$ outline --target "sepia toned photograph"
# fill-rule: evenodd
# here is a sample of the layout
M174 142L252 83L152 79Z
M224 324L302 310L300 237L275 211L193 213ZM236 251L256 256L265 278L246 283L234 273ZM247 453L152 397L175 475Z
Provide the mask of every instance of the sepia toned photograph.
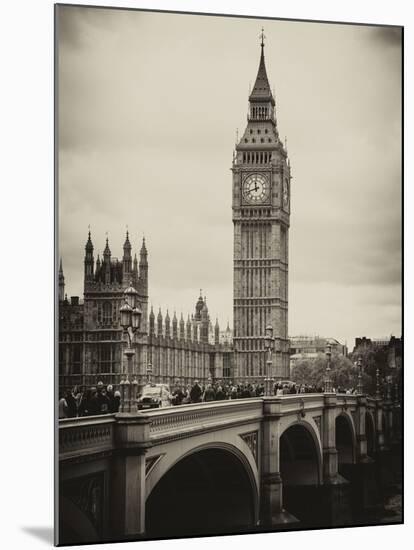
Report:
M403 424L402 227L403 27L157 11L56 4L55 9L55 230L56 234L55 465L55 544L64 545L380 525L403 523Z

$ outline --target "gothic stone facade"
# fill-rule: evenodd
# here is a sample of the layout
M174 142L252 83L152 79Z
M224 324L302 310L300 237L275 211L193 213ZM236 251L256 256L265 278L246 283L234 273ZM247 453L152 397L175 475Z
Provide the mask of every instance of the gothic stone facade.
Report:
M120 308L124 302L124 291L131 283L138 292L138 300L143 313L140 328L135 337L135 355L133 359L133 369L141 386L147 381L148 368L152 368L152 381L173 384L178 378L182 384L192 383L196 378L205 383L210 379L232 378L232 350L230 341L220 343L222 337L217 320L214 328L211 323L206 301L201 295L198 300L194 312L185 324L183 317L178 321L175 312L171 322L168 310L164 320L160 310L156 322L152 308L148 315L148 255L144 239L141 247L139 264L136 255L133 260L128 232L124 244L122 261L112 258L108 240L101 261L99 254L95 263L90 232L85 247L84 272L84 298L81 303L77 296L68 301L64 293L65 283L62 262L59 271L59 376L61 388L77 385L95 385L99 380L117 386L125 369L125 358L123 352L126 346L125 336L120 325Z
M275 340L272 356L273 371L269 374L277 379L289 377L288 304L288 236L290 213L290 165L286 150L279 137L275 112L275 102L270 88L265 65L263 39L257 79L249 97L249 107L247 127L236 148L232 165L233 181L234 266L234 337L235 369L238 377L250 379L266 376L266 364L265 333L267 324L272 326Z

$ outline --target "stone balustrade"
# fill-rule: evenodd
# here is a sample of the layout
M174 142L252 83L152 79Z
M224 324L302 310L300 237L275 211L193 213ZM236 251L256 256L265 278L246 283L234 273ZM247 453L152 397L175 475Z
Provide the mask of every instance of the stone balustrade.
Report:
M115 415L111 415L83 417L77 418L63 419L59 420L59 460L62 461L76 458L85 457L89 454L93 454L97 452L113 451L114 445L114 426L116 422Z
M384 459L378 456L398 443L401 423L399 404L365 396L329 393L312 393L250 398L181 405L133 413L121 413L59 420L59 463L60 505L69 519L75 505L85 516L84 521L91 521L89 510L102 508L110 522L95 522L90 528L96 529L95 540L109 539L126 540L145 536L146 507L152 491L176 464L201 448L237 457L252 485L255 503L253 525L258 521L265 528L298 522L295 516L284 508L284 491L295 491L303 485L323 494L324 501L332 503L322 512L329 525L342 525L341 512L342 492L349 482L341 476L345 468L351 479L370 479L364 473L378 457L379 465ZM281 460L282 445L294 446L299 433L298 456L307 463L298 479L296 470L286 473L287 464ZM368 503L366 493L361 491L361 507ZM337 431L337 425L347 430L347 439Z
M151 444L155 444L191 436L201 433L262 420L263 416L263 404L267 398L252 398L248 399L229 400L184 405L140 412L138 418L147 418L149 422L149 435ZM59 460L64 461L84 457L99 452L112 452L116 446L115 432L117 423L121 416L114 414L109 415L84 417L59 420ZM313 394L289 394L281 396L274 396L270 398L277 407L278 413L283 415L307 413L324 407L324 394L315 393ZM336 394L337 406L344 410L348 408L355 409L361 396L366 402L366 407L372 411L378 407L378 400L365 396Z
M202 432L219 429L262 419L262 398L252 398L252 399L234 400L184 405L163 409L157 409L145 414L151 419L150 432L151 440L158 442L190 436Z

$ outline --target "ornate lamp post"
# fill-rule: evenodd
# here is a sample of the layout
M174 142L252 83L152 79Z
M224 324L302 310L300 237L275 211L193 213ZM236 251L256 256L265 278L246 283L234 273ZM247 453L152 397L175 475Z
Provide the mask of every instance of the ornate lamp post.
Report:
M272 359L273 341L274 343L273 336L273 328L270 324L266 328L266 334L265 345L268 352L268 358L266 362L266 367L265 390L265 396L271 396L273 393L273 379L271 378L272 370Z
M120 384L121 394L121 412L137 413L137 395L138 383L135 375L132 371L132 359L135 354L135 351L132 346L135 333L139 329L142 315L142 311L137 304L137 298L138 292L132 286L130 282L130 286L124 291L125 301L124 305L120 309L120 323L123 328L124 332L127 336L127 347L124 352L127 359L127 372L122 375L122 379ZM128 378L134 376L132 382Z
M375 397L378 401L379 400L381 399L380 380L379 372L379 368L377 368L376 371L376 390Z
M152 371L153 373L152 364L150 361L147 366L146 372L147 374L147 383L149 386L152 382Z
M387 377L386 386L386 399L389 403L392 399L391 390L391 381L389 376Z
M325 378L324 393L332 393L332 383L330 375L331 367L331 345L327 344L326 348L326 352L327 364L325 372Z
M363 357L359 356L357 361L358 373L358 378L357 393L360 395L364 394L363 393L362 373L362 358Z

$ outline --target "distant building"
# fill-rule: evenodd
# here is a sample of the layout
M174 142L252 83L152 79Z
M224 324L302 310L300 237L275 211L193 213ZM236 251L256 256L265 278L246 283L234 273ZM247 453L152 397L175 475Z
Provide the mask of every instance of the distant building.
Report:
M368 338L364 336L363 337L359 337L355 338L355 345L352 353L353 353L358 349L356 348L367 347L365 348L373 347L377 348L387 346L390 340L391 339L386 337L380 338Z
M395 368L401 365L401 360L403 352L403 342L402 338L397 338L392 335L390 337L378 338L357 337L355 340L355 345L352 353L356 355L365 351L370 350L374 351L382 349L386 350L388 355L387 360L389 368Z
M347 346L342 344L337 340L331 337L309 336L296 336L294 337L290 337L290 366L291 368L299 361L307 359L315 359L320 354L325 354L328 343L331 347L332 354L337 354L347 356Z

